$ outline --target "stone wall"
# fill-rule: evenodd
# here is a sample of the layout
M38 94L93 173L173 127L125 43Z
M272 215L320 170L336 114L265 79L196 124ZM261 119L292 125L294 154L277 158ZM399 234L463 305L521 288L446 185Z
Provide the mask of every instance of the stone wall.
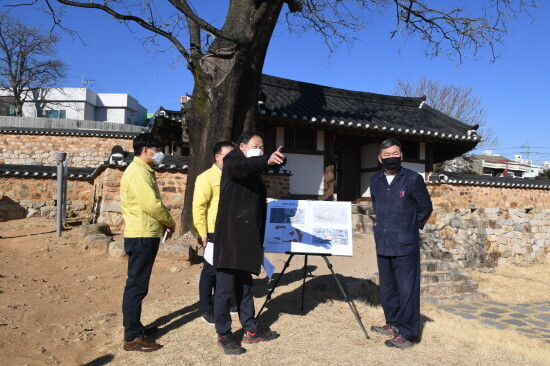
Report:
M39 164L55 166L55 156L57 152L67 152L67 161L71 167L97 167L110 156L111 150L115 145L121 145L125 151L133 151L132 146L132 138L123 138L82 136L58 135L53 136L44 134L39 135L23 134L14 134L2 133L0 136L0 164L8 164L31 165L39 163Z
M427 188L430 193L434 206L446 208L498 208L502 209L507 208L522 208L541 209L550 208L550 192L548 189L516 188L493 187L458 184L452 184L443 183L439 184L428 184Z
M433 214L421 234L423 245L436 250L450 252L455 260L459 261L462 267L467 268L493 267L512 264L525 264L542 261L546 258L550 259L550 209L498 208L449 208L435 207Z
M107 223L112 227L122 227L123 223L120 207L120 195L119 191L120 181L123 171L122 169L110 168L104 171L95 181L95 191L92 204L93 210L94 221ZM170 211L176 223L180 221L183 208L187 178L187 174L179 172L172 172L164 170L156 171L157 179L163 202ZM289 198L289 180L287 175L263 175L269 197L276 198Z
M69 180L67 185L68 193L68 217L77 218L85 218L98 222L106 222L112 227L122 227L122 218L120 208L120 179L123 173L123 169L109 167L96 177L93 183L81 180ZM44 217L55 217L56 209L57 180L49 178L1 177L0 182L0 197L3 201L0 210L0 217L4 219L12 219L38 214ZM187 174L179 171L160 170L156 172L157 180L163 201L176 221L180 222L187 179ZM289 198L289 175L263 175L269 197L276 198Z
M425 246L436 247L440 250L452 253L454 259L458 260L464 268L494 267L501 265L530 263L550 259L550 191L545 189L486 187L471 185L439 184L429 184L428 187L435 209L422 234L422 239Z
M514 264L526 264L550 259L550 191L542 189L486 187L442 183L427 185L435 209L421 234L421 244L423 249L450 254L450 259L457 260L462 268L476 268L491 267ZM374 213L368 201L353 207L354 218L353 229L357 232L372 233L372 226L374 222Z
M24 216L40 215L44 217L55 217L56 207L57 182L55 179L47 178L3 177L0 180L0 197L4 203L5 212L0 215L3 219L16 218L8 213L7 202L11 206L9 211L15 211L22 212ZM67 184L68 208L68 217L83 217L88 214L90 207L90 199L94 190L93 184L89 182L81 180L69 180Z

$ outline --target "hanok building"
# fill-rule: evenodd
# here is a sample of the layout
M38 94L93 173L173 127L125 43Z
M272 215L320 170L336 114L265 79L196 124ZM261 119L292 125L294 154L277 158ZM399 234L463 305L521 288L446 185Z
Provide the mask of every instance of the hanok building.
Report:
M309 199L332 199L334 194L338 200L354 200L366 196L370 177L380 169L377 157L379 143L389 137L397 138L403 144L404 166L422 174L432 171L433 164L457 157L473 149L482 138L475 133L477 128L463 123L427 105L424 98L401 97L340 89L264 75L263 74L259 104L258 130L265 132L266 151L272 151L278 146L282 146L288 161L284 169L292 171L290 179L290 193L292 198ZM164 131L166 135L181 136L181 113L161 110L152 121L153 130ZM331 187L331 178L335 184Z

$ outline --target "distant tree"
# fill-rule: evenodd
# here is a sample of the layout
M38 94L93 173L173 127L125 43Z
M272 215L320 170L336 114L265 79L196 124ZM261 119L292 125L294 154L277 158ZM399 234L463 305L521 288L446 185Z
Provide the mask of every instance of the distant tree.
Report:
M152 36L148 40L154 44L159 36L169 41L178 51L194 78L194 91L187 105L183 128L189 133L191 163L189 168L183 215L183 230L190 229L192 221L190 208L196 176L211 164L210 148L216 141L236 139L243 130L255 127L261 78L264 61L274 29L280 19L285 21L289 29L318 32L331 51L340 44L353 41L355 32L364 26L363 18L366 12L377 13L390 10L395 13L395 26L390 36L416 37L426 42L426 52L433 56L447 56L461 61L465 52L478 55L480 51L488 48L493 56L497 57L496 48L506 33L507 25L518 13L539 6L539 0L482 0L471 3L471 8L465 9L445 1L417 0L227 0L227 14L221 28L207 21L209 14L198 15L189 0L166 0L171 6L161 9L160 1L142 0L27 0L27 4L45 4L44 9L52 14L54 24L62 27L63 10L57 3L75 7L101 10L124 24L134 23L150 31ZM4 6L18 6L22 2L13 0L3 0Z
M27 95L32 94L37 95L38 90L52 87L65 77L66 64L61 60L53 58L57 52L56 47L59 39L50 32L42 32L35 28L27 26L3 13L0 13L0 88L9 90L15 99L15 110L16 116L22 116L22 109Z
M479 175L474 169L474 160L471 156L467 155L463 155L450 160L439 163L434 164L434 169L432 170L436 173L443 171L454 172L466 174Z
M546 169L548 170L541 171L535 178L535 179L546 180L550 180L550 169Z
M415 97L426 96L426 103L440 111L460 121L470 125L479 127L478 134L484 138L478 147L492 147L497 145L498 140L491 128L487 127L486 116L486 111L482 104L482 101L474 95L474 91L472 87L449 85L444 85L438 80L434 80L424 77L415 82L411 82L399 79L397 80L394 92L397 95Z

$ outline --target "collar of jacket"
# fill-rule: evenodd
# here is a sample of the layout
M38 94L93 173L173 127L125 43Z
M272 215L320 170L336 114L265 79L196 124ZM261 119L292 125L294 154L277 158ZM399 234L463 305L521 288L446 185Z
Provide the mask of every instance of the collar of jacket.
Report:
M400 167L398 171L397 171L395 175L403 176L404 172L404 171L403 167ZM382 169L379 173L378 177L379 179L386 176L384 169Z
M221 178L222 171L223 170L214 163L211 168L212 170L216 172L216 174L220 176Z
M133 160L133 162L144 167L146 169L151 172L154 172L151 166L145 162L140 158L137 156L135 156Z
M224 157L224 161L228 158L246 158L246 156L242 150L239 150L241 149L237 147L231 151Z

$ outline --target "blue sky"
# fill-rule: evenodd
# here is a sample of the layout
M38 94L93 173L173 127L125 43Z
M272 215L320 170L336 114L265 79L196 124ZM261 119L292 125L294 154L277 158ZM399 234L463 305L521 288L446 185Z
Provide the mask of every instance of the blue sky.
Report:
M494 151L511 158L516 154L528 151L534 162L550 161L550 115L547 111L550 104L550 21L550 6L533 11L535 18L521 16L511 24L503 46L499 47L501 57L493 64L487 51L476 61L468 54L461 65L446 58L427 58L424 54L425 46L417 40L390 39L390 31L394 21L393 14L370 15L368 27L355 35L358 39L351 48L341 46L330 56L320 37L311 33L289 34L283 23L279 25L270 44L263 72L267 74L334 87L392 95L397 78L412 81L425 77L439 79L442 83L473 88L476 97L480 98L487 111L487 121L500 141ZM66 26L79 32L86 45L63 33L58 55L69 64L68 76L62 86L79 87L83 78L96 80L90 88L96 92L107 93L127 93L135 97L152 113L161 106L169 109L179 109L179 95L192 94L193 86L191 75L183 63L177 61L178 53L173 49L161 54L147 53L138 38L148 34L136 26L127 27L114 21L99 11L72 8L67 10ZM219 25L224 19L224 1L217 0L208 2L195 0L199 14ZM51 23L47 16L28 9L16 8L11 14L25 23L48 29Z

